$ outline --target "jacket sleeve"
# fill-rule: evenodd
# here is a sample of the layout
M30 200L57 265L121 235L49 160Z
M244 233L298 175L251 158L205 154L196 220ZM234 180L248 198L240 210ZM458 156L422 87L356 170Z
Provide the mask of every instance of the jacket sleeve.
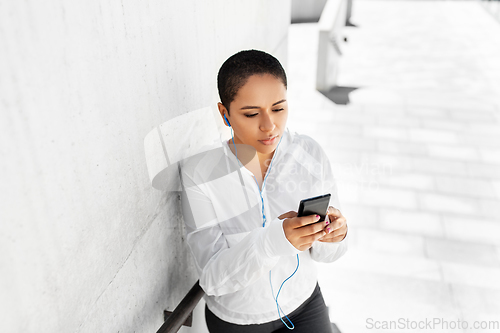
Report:
M332 262L343 256L348 247L348 235L347 233L342 241L334 243L316 241L310 249L309 249L312 259L319 262ZM322 184L323 189L323 193L331 193L331 196L329 205L341 210L338 194L337 184L334 177L329 160L323 150L319 147L320 155L320 162L322 166L323 176L323 180Z
M184 187L182 193L182 206L187 235L187 242L193 255L200 278L200 285L208 295L220 296L240 290L252 284L276 265L280 256L293 255L300 252L285 238L281 220L277 218L273 220L264 228L258 228L242 234L242 239L234 245L229 247L226 236L220 227L211 197L204 192L204 187L192 181L188 174L182 173Z

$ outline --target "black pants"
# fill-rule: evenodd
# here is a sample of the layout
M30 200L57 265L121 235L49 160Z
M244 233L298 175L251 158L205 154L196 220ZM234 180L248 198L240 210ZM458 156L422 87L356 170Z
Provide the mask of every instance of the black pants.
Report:
M288 315L295 327L292 333L312 333L332 333L332 326L325 303L318 284L312 295L294 311ZM240 325L227 322L222 320L210 311L206 305L205 310L205 316L208 329L212 333L269 333L273 332L278 333L283 333L291 331L283 323L280 319L270 322L262 324ZM284 318L282 319L290 326L292 325Z

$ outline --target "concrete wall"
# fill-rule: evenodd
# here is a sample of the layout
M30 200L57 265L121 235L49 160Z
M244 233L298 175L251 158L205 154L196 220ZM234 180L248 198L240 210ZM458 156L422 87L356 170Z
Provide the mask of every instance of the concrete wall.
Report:
M292 0L291 17L291 23L314 22L318 22L320 18L322 12L327 0Z
M342 31L346 21L348 2L347 0L328 0L322 13L318 26L318 51L317 72L316 87L318 91L327 92L332 88L337 86L337 78L339 70L339 62L341 57Z
M177 192L158 192L151 187L144 158L143 138L154 126L187 112L216 102L216 75L218 68L226 58L240 49L255 48L273 52L286 66L287 34L290 17L290 0L269 1L265 0L228 1L221 0L175 1L138 1L105 2L96 0L36 2L2 0L0 14L0 290L0 332L154 332L161 325L163 309L173 309L197 278L183 238L183 228Z

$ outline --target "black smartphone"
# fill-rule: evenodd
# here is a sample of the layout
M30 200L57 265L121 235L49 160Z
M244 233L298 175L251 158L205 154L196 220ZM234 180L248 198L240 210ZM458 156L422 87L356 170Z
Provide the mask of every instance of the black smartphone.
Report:
M312 215L316 215L314 214L320 215L320 219L318 222L324 221L326 217L327 210L329 205L331 194L327 194L319 196L305 199L300 201L298 213L297 217Z

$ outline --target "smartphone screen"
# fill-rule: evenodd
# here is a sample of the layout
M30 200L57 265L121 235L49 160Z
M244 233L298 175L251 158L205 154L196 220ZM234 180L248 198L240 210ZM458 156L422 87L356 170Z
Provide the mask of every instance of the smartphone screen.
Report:
M317 222L325 221L326 214L329 204L331 194L326 194L320 196L304 199L300 201L298 213L297 217L312 215L316 215L314 214L320 215L320 220Z

